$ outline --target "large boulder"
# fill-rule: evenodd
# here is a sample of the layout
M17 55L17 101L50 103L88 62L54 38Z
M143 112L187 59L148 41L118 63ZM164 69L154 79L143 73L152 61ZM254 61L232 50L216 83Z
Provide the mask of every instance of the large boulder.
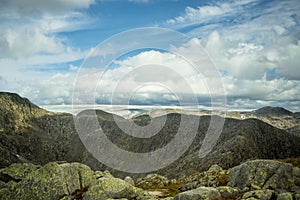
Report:
M15 199L16 200L67 200L78 199L91 200L116 199L145 199L149 196L147 192L133 186L132 183L113 177L108 171L92 171L88 166L78 163L53 162L46 164L44 167L31 164L15 164L0 171L0 199L7 200Z
M289 189L294 186L293 167L291 164L284 163L272 160L256 160L252 161L249 161L235 167L230 170L229 181L228 186L237 187L241 189L245 188L249 188L250 190L269 189Z
M276 196L274 191L272 190L253 190L255 191L250 191L244 194L242 198L242 199L255 200L253 199L262 200L269 200L276 199Z
M293 169L294 175L295 185L300 186L300 168L298 167L294 167L294 171Z
M216 188L219 192L221 194L222 198L227 199L237 199L240 194L240 191L236 188L232 188L228 186L221 186Z
M133 186L135 185L134 181L130 176L126 176L124 179L124 181L128 182L129 183Z
M287 192L283 193L282 193L277 196L277 200L293 200L293 197L291 193Z
M300 200L300 192L296 192L293 196L294 200Z
M12 190L14 190L13 189L17 183L24 179L27 175L36 170L40 168L42 166L32 164L30 163L15 163L6 168L4 168L0 170L0 199L4 198L4 196Z
M15 163L6 168L0 170L0 180L7 182L12 180L15 181L19 181L25 178L27 175L28 174L42 167L40 165L36 165L29 163Z
M222 198L220 193L219 192L216 188L208 187L199 187L199 188L191 190L177 194L174 198L174 200L218 200Z
M19 200L29 200L33 199L40 200L45 200L62 199L60 198L71 196L75 194L80 190L85 191L94 180L95 178L94 172L87 166L82 164L76 163L65 163L59 164L54 162L47 164L43 167L32 172L28 174L9 191L4 194L2 199L12 200L10 199Z
M131 185L131 184L123 180L116 178L110 177L112 178L105 178L105 177L99 179L91 185L88 191L84 194L83 199L86 200L95 200L110 199L108 198L115 199L119 199L123 198L128 199L133 199L139 196L143 196L144 192L144 191Z

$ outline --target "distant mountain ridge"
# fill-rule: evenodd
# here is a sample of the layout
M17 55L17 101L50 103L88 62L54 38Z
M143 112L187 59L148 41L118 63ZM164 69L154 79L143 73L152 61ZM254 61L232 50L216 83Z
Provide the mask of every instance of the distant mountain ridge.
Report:
M279 116L286 115L291 115L294 113L290 111L285 109L286 108L278 107L264 106L266 107L263 107L252 112L255 113L257 115L275 115Z
M250 111L229 111L225 113L221 111L221 116L225 116L227 118L232 118L242 120L254 118L265 122L275 127L286 131L300 137L300 115L298 111L294 113L284 108L280 107L275 107L267 106L256 110ZM148 111L131 116L133 119L144 115L148 115L153 118L172 113L184 114L189 115L205 116L214 115L220 115L220 111L216 110L212 110L190 111L178 109L166 109L164 110L158 110Z
M300 137L300 127L299 114L296 112L294 113L281 107L275 107L265 106L267 107L260 108L260 109L249 112L230 112L226 115L229 117L240 119L244 119L255 118L265 122L275 127L286 131Z
M65 113L53 113L42 109L16 94L8 93L0 93L0 114L1 118L0 125L0 168L5 167L16 162L25 162L29 161L38 164L44 164L50 161L54 161L65 160L70 162L77 161L88 165L94 169L103 170L109 168L100 163L89 153L86 150L79 138L75 128L73 115ZM229 168L249 159L253 159L268 158L272 159L294 157L300 156L300 138L257 119L247 119L243 120L228 118L226 119L222 133L214 149L204 159L199 159L198 154L210 121L210 116L202 116L200 120L198 131L195 139L189 149L185 152L183 156L169 166L157 172L167 176L173 177L205 170L212 164L218 164L225 168ZM179 125L181 114L175 113L171 113L167 114L167 120L162 130L156 135L146 139L135 138L124 133L115 123L113 114L98 110L96 113L100 124L109 139L115 144L123 149L134 152L148 152L164 146L173 138L177 131ZM151 120L161 120L161 117L152 118L148 115L135 118L136 123L142 125L146 124ZM83 111L80 116L82 120L86 120L91 113L88 111ZM110 169L113 173L124 177L127 174ZM114 116L126 123L128 120L118 116ZM190 117L196 117L192 115L187 115Z

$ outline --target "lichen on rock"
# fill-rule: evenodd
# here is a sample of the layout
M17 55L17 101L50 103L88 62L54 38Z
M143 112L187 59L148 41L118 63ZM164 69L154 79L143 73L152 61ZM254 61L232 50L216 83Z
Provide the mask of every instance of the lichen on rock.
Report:
M23 180L19 182L13 187L11 191L5 193L2 198L8 200L12 199L19 200L35 199L39 200L47 200L60 199L66 196L71 196L76 189L80 189L89 186L94 179L94 173L88 166L77 163L68 163L60 164L53 162L47 164L43 167L34 171L26 176Z
M219 200L222 198L221 195L217 189L212 187L199 187L199 188L187 191L179 194L174 197L174 200Z
M140 189L133 186L129 183L123 180L116 178L111 177L113 178L101 178L99 179L90 186L89 190L85 193L83 198L84 200L105 199L107 198L118 199L122 198L131 199L135 198L139 196L143 196L144 192Z
M234 187L238 187L241 189L248 187L252 190L265 189L288 189L292 188L295 184L294 183L293 170L293 166L290 164L280 162L271 160L256 160L252 161L247 162L232 168L230 171L229 181L228 186Z

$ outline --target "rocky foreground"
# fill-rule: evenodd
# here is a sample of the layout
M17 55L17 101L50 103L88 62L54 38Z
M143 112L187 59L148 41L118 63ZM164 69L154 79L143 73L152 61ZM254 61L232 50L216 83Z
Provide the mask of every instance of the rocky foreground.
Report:
M122 180L113 176L107 171L93 171L88 166L78 163L56 162L52 162L43 166L27 163L19 164L14 164L0 171L0 199L9 200L30 200L35 199L48 200L69 200L73 199L94 200L117 199L148 200L153 199L195 200L244 199L253 200L257 199L266 200L287 200L300 199L300 168L287 163L271 160L252 160L239 165L228 170L223 170L219 165L212 165L208 171L197 173L177 179L171 179L155 174L150 174L143 178L140 178L135 181L130 177L126 177Z

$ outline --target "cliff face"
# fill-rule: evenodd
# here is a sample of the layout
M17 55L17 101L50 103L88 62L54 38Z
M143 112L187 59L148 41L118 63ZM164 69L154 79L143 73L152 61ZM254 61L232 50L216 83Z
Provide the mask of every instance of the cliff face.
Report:
M71 162L75 161L89 165L92 169L103 170L109 168L99 162L90 154L86 150L76 132L74 122L74 116L64 113L53 113L42 109L33 104L28 100L21 97L15 94L5 93L0 93L0 167L2 168L16 162L31 162L37 164L44 164L51 161L65 160ZM274 127L264 122L257 119L248 119L244 120L232 119L226 119L222 133L213 150L203 159L199 159L199 151L210 122L210 116L202 116L200 119L197 134L192 144L182 157L167 167L158 171L158 173L171 177L175 177L208 169L211 164L217 164L226 169L237 165L249 159L284 158L300 156L300 138L285 131ZM98 120L104 132L110 140L119 147L125 150L133 152L146 152L153 151L164 146L170 142L177 132L180 122L181 114L171 113L167 115L167 119L163 128L155 135L146 139L130 136L123 132L117 125L112 114L107 113L103 111L97 111ZM142 125L148 124L150 120L149 116L141 116L133 119L137 124ZM129 174L110 169L113 174L124 177ZM88 119L90 112L81 113L80 119L84 121ZM128 123L128 120L121 117L115 117L123 123ZM162 116L151 120L162 120ZM189 115L191 119L197 116ZM136 174L132 176L144 176Z

